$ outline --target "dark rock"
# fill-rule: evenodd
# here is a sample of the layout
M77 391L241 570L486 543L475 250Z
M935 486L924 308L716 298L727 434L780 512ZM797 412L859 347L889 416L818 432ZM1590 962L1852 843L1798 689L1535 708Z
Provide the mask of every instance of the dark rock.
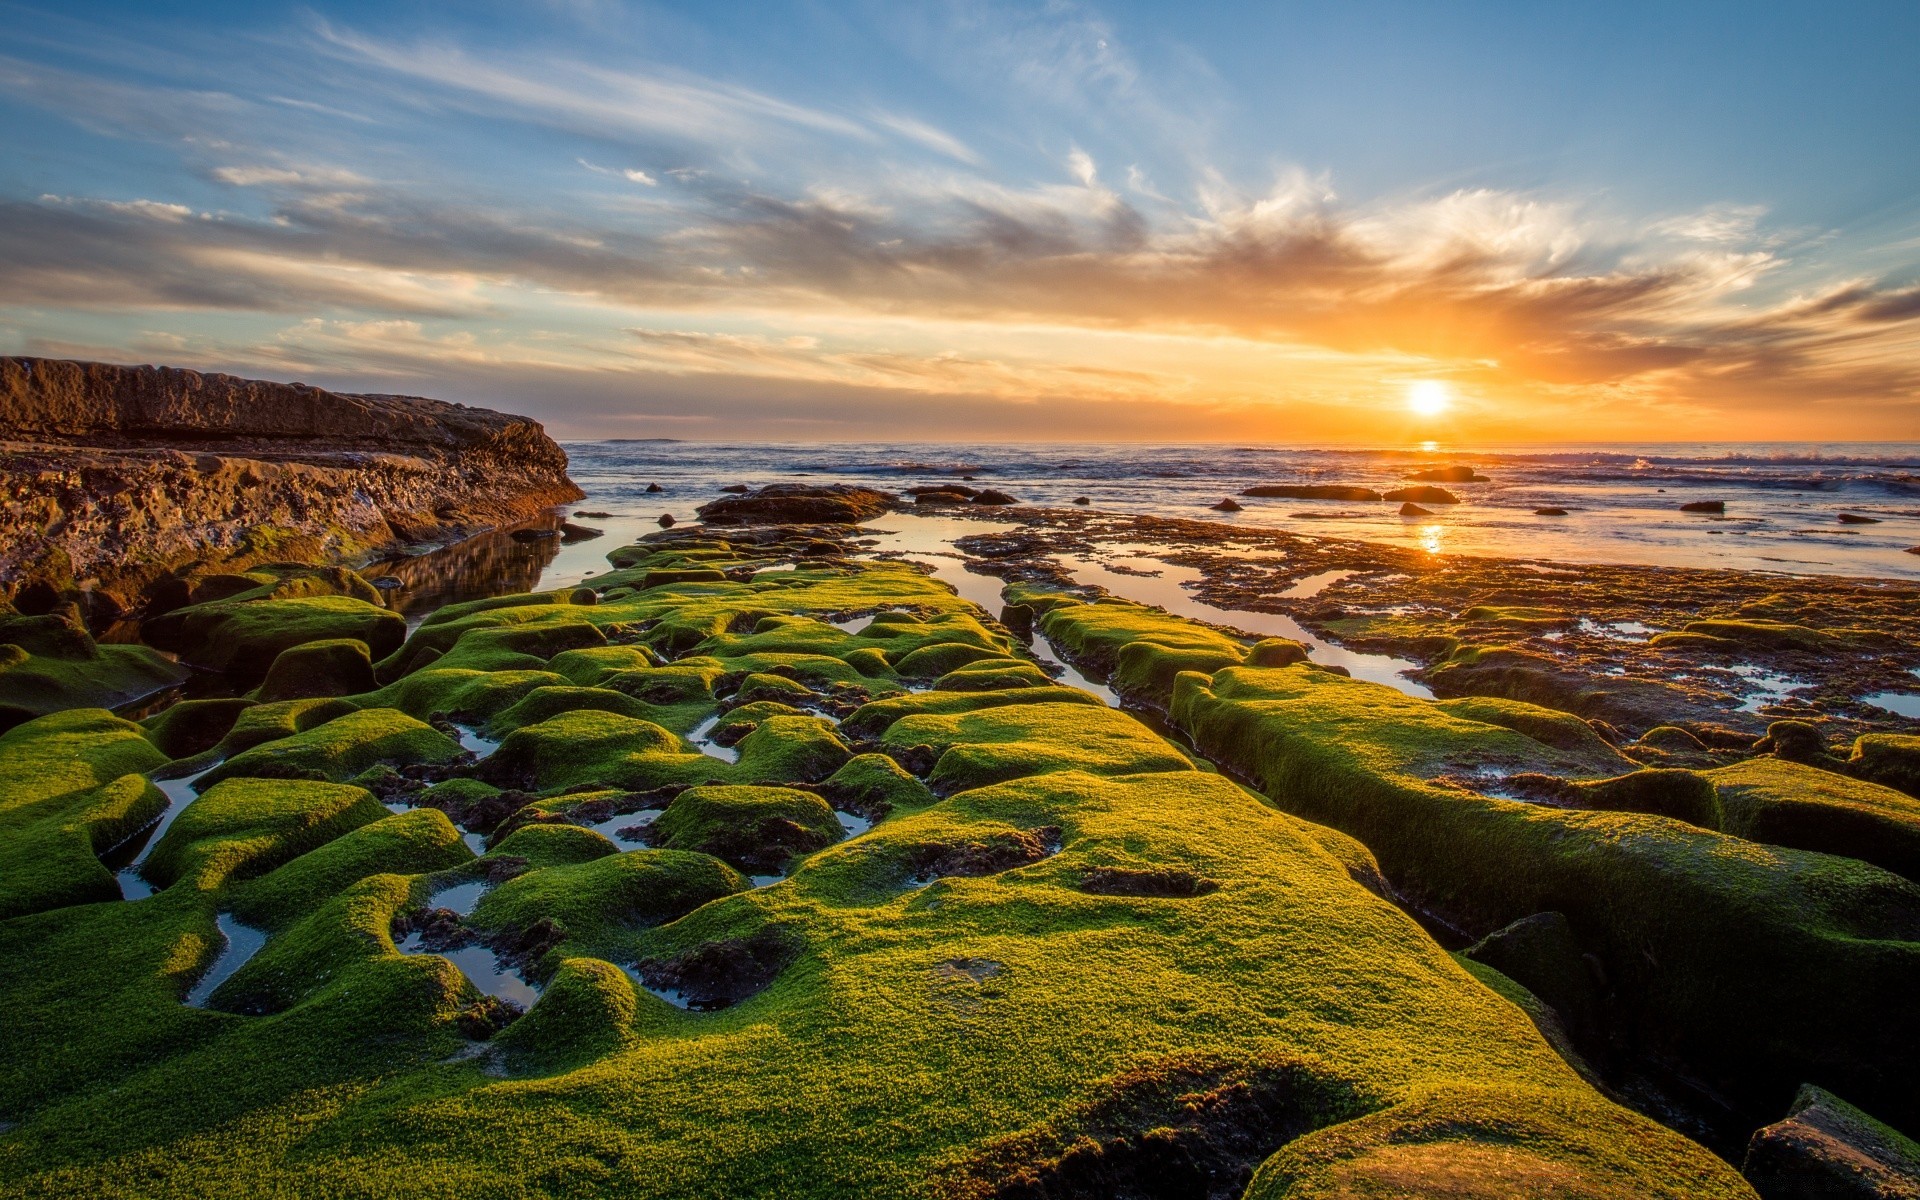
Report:
M1725 502L1720 500L1713 501L1698 501L1683 503L1680 507L1681 512L1724 514L1725 510Z
M1218 882L1183 869L1173 868L1143 869L1098 867L1087 870L1082 879L1080 891L1100 895L1172 898L1190 898L1218 891Z
M10 445L0 453L0 491L22 499L0 527L0 580L42 575L97 580L99 587L129 596L145 593L156 578L193 568L202 575L241 571L262 563L369 557L405 542L459 538L479 527L508 527L584 494L566 477L567 455L537 424L519 417L417 397L347 393L170 368L0 357L0 409Z
M673 526L676 522L672 514L662 514L658 519L658 524L663 528L668 528Z
M650 494L656 494L664 492L665 489L657 483L649 483L645 491Z
M1460 465L1447 466L1417 470L1409 473L1404 477L1411 480L1426 482L1486 482L1489 478L1479 474L1471 467Z
M743 525L832 523L855 524L885 513L898 502L890 493L853 485L771 484L749 493L732 495L699 506L698 515L707 525Z
M1244 507L1228 496L1210 508L1215 511L1232 512L1242 511Z
M930 489L926 490L916 490L916 504L966 503L971 501L976 493L971 489Z
M513 530L509 535L514 541L529 543L554 539L560 537L560 531L555 529L533 528Z
M1741 1172L1765 1200L1910 1200L1920 1196L1920 1145L1838 1097L1811 1084L1802 1086L1783 1120L1756 1131L1748 1145Z
M924 485L905 489L906 493L917 498L934 494L947 495L956 494L967 500L978 494L980 490L956 483L945 483L934 485Z
M1860 525L1881 523L1881 519L1853 513L1843 512L1838 514L1837 521L1843 524Z
M1085 496L1081 496L1076 498L1071 502L1076 505L1090 505L1090 498ZM1917 547L1911 552L1920 553L1920 547Z
M391 591L400 590L405 587L404 581L392 575L382 575L368 579L370 585L382 591Z
M764 990L799 954L799 946L789 937L771 929L761 929L750 936L711 943L671 959L642 961L635 968L649 987L680 994L689 1010L712 1011L728 1007Z
M1419 503L1455 504L1459 502L1455 495L1442 488L1424 486L1397 489L1385 493L1383 498L1389 501L1397 501Z
M1377 501L1383 498L1381 493L1369 488L1339 485L1258 485L1243 490L1240 495L1250 497L1318 500Z
M570 594L569 603L578 606L596 606L599 602L599 595L591 588L587 587L575 588Z
M1001 506L1019 503L1017 499L1006 493L995 489L986 489L979 492L971 498L971 503L983 505Z
M1010 604L1003 607L1000 617L1001 623L1018 638L1025 639L1032 637L1036 613L1033 608L1026 604Z
M594 511L582 511L575 511L572 515L577 518L590 519L607 519L611 518L612 514L608 512Z
M172 576L166 576L153 581L146 590L144 609L144 614L149 617L161 616L192 603L192 583L188 580Z
M369 649L365 642L352 639L332 639L306 643L283 650L274 660L258 690L256 699L265 702L352 695L372 691L377 687Z
M736 484L721 487L719 490L724 493L745 495L752 490L746 485Z
M1568 510L1564 508L1552 506L1546 506L1534 510L1534 515L1539 516L1564 516L1568 515Z
M1434 515L1431 511L1411 502L1403 503L1398 512L1401 517L1418 517Z
M561 541L566 544L571 544L604 536L604 530L576 525L569 523L564 523L560 526L559 533Z

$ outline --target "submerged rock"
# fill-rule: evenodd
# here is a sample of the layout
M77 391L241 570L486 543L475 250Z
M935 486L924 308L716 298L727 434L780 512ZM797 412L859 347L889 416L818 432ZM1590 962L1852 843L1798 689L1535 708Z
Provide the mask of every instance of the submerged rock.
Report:
M1411 502L1405 502L1398 511L1398 515L1405 517L1421 517L1434 515L1431 511Z
M1447 504L1455 504L1459 502L1458 497L1443 488L1428 486L1413 487L1397 489L1384 493L1384 500L1426 504L1430 503Z
M1212 511L1236 512L1244 510L1242 506L1230 497L1228 497L1211 506Z
M1681 512L1696 513L1723 514L1725 510L1725 502L1720 500L1712 501L1698 501L1683 503L1680 507Z
M1375 501L1383 498L1380 492L1364 487L1341 485L1258 485L1243 490L1240 494L1247 497L1319 500Z
M1487 482L1489 477L1478 474L1472 467L1461 465L1447 466L1418 470L1407 473L1405 478L1416 481L1440 483L1449 482Z

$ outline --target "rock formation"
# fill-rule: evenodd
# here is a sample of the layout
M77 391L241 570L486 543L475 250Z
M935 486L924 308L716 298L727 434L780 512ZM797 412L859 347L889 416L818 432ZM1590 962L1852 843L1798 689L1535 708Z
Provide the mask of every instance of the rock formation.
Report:
M108 591L131 604L154 579L184 568L237 570L266 560L341 561L362 558L400 543L452 540L583 496L566 474L567 456L533 420L419 397L340 394L298 383L285 384L177 369L9 357L0 360L0 596L39 580L60 590Z

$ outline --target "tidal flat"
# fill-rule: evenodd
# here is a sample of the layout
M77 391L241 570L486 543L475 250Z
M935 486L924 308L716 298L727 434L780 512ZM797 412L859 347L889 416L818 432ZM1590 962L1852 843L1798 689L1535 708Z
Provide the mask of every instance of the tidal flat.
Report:
M1897 581L1474 558L1204 520L928 500L905 511L825 487L831 505L764 503L758 514L571 544L566 586L551 586L560 515L497 582L471 545L408 567L411 595L462 594L403 614L381 575L286 563L203 577L142 643L99 644L70 605L0 616L0 637L43 685L0 735L0 982L0 1188L8 1195L1323 1197L1365 1195L1751 1197L1778 1178L1912 1179L1920 928L1920 736L1885 696L1920 693L1920 588ZM128 670L166 682L129 702Z

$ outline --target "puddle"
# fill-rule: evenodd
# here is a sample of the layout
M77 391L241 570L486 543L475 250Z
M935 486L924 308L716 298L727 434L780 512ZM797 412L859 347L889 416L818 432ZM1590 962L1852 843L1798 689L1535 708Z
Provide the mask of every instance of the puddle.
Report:
M1751 664L1740 664L1729 669L1747 688L1739 693L1740 700L1739 711L1756 714L1764 707L1787 698L1794 692L1812 686L1806 682Z
M713 730L720 724L721 714L716 713L700 723L687 736L687 740L704 754L728 763L738 762L739 754L738 748L719 745L712 740Z
M486 842L486 835L481 833L467 832L462 834L462 842L477 856L482 856L487 853Z
M633 847L643 847L647 844L643 835L644 827L651 825L660 815L662 810L650 809L614 816L602 821L580 826L601 834L619 845Z
M1059 655L1045 637L1036 631L1029 643L1029 648L1036 658L1059 668L1058 682L1094 694L1110 707L1121 708L1121 701L1115 692L1105 684L1093 681Z
M416 932L407 935L398 946L400 953L412 955L436 953L452 962L483 993L529 1008L537 1001L540 991L505 964L493 950L479 943L442 951L428 951L421 945L423 934Z
M1432 691L1405 676L1419 666L1410 660L1347 650L1324 641L1284 614L1219 609L1190 595L1185 586L1202 580L1200 570L1147 560L1134 560L1162 572L1154 577L1125 574L1084 558L1064 557L1060 560L1077 584L1101 586L1115 596L1160 607L1172 614L1221 625L1260 637L1282 637L1298 641L1310 648L1312 660L1320 665L1345 667L1355 679L1381 683L1418 698L1433 699Z
M230 914L222 912L216 917L216 924L224 939L223 948L189 991L183 1003L191 1007L204 1008L213 992L261 949L267 941L268 932L243 925Z
M1604 622L1581 616L1575 625L1579 631L1586 634L1616 640L1635 642L1647 641L1657 630L1639 621L1625 620Z
M1002 579L966 571L963 557L951 547L955 539L968 536L1009 532L1021 527L1013 523L896 513L887 515L862 526L863 540L872 543L864 553L893 553L931 568L935 577L951 585L959 595L991 614L997 614L1002 606Z
M1920 719L1920 693L1907 693L1887 691L1866 696L1862 698L1865 703L1905 717Z
M1329 587L1346 579L1362 573L1356 570L1342 569L1322 572L1306 577L1276 595L1276 599L1304 599L1318 596Z
M900 613L913 614L915 610L909 608L889 607L870 613L838 619L828 620L826 623L849 634L856 635L862 634L881 615Z
M781 874L769 874L767 875L755 875L747 876L750 886L755 889L764 888L785 880L788 876Z
M499 748L500 740L483 736L473 727L455 724L454 728L458 733L457 741L460 746L481 760L488 758Z
M448 909L463 917L471 914L482 897L494 888L495 884L484 880L473 880L446 886L431 893L427 898L426 907Z
M621 969L637 988L658 998L683 1011L694 1012L710 1012L726 1008L727 1004L716 1002L701 1002L692 1000L684 993L676 989L655 987L647 982L633 966L622 964Z
M164 779L154 779L153 784L168 798L168 807L152 822L101 856L110 866L118 855L134 852L134 857L115 872L125 900L137 900L154 895L155 888L143 878L140 872L153 848L161 839L173 821L198 796L193 785L205 774L218 766L217 762L194 774Z
M834 815L848 838L856 837L870 830L874 823L872 819L841 811L836 810Z

